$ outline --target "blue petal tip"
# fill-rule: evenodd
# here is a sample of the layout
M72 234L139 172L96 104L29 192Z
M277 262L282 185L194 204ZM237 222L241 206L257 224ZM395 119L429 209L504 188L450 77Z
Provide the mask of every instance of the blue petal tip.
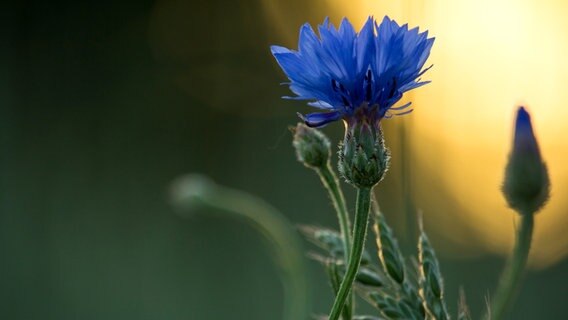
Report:
M531 126L531 122L530 115L527 111L525 107L521 106L521 108L520 106L517 113L516 124L517 128L520 126Z

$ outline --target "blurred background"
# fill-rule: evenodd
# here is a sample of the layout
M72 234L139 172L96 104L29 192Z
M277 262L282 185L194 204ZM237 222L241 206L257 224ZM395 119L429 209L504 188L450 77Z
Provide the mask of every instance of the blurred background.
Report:
M269 44L296 47L298 29L304 22L319 23L328 15L336 23L345 15L359 28L368 15L391 17L428 31L437 38L430 60L436 66L424 76L434 81L404 97L416 106L411 115L384 121L387 141L394 155L388 178L377 188L378 197L407 254L414 254L415 211L422 210L427 230L441 259L450 309L455 312L458 288L464 287L474 316L480 316L512 244L515 219L499 192L511 136L515 106L528 105L552 179L552 200L538 216L530 271L510 319L558 319L568 313L568 235L568 200L561 190L568 188L567 92L568 74L568 5L562 0L489 1L263 0L205 0L105 1L5 1L0 20L2 39L0 85L0 313L2 319L281 319L282 287L268 251L256 231L238 221L204 213L189 218L176 215L168 203L168 187L174 178L188 172L203 172L219 183L259 195L282 211L294 223L336 227L335 214L315 174L295 161L288 127L298 121L296 113L310 110L300 102L280 100L289 91L279 84L286 80L269 53ZM309 261L314 313L327 313L333 299L319 264ZM335 141L341 139L342 125L330 125L323 130ZM344 186L349 200L353 203L352 187Z

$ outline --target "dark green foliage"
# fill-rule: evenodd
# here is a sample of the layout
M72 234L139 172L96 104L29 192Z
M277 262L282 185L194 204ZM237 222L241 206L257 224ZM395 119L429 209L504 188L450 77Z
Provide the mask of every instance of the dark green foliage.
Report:
M382 292L372 292L368 294L371 301L380 311L382 315L388 319L406 319L415 320L423 319L423 316L415 311L412 305L407 302L406 300L390 296L388 293Z
M375 212L374 216L375 218L374 231L376 235L376 241L378 249L378 255L384 272L393 280L400 285L404 282L405 276L404 260L396 239L395 239L391 229L386 223L386 220L375 205Z
M329 257L333 258L333 259L342 261L344 256L344 251L343 240L338 232L325 228L310 226L303 226L299 228L307 239L328 253ZM368 251L364 250L361 262L361 266L369 265L371 261L371 257Z
M419 252L419 281L420 289L419 291L422 302L427 313L428 318L440 320L445 320L449 318L443 295L443 280L441 275L437 258L433 249L424 231L421 230L418 246Z

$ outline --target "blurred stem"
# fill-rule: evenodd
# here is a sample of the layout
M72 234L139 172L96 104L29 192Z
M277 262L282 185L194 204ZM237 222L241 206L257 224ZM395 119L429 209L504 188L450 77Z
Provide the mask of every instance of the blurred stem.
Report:
M324 186L328 191L330 197L337 214L341 234L343 239L344 257L344 261L348 262L352 243L351 234L351 224L344 196L337 177L331 167L329 162L324 166L316 169L317 172ZM350 293L350 297L348 297L347 302L343 311L343 318L346 320L351 320L353 307L353 299Z
M353 243L346 272L334 302L332 309L330 313L329 320L337 320L340 314L352 288L352 285L360 265L362 255L366 238L370 206L371 188L358 188L357 193L356 209L353 233Z
M277 265L280 269L280 275L284 289L285 301L284 319L291 320L307 319L309 312L308 276L304 262L303 249L301 245L301 241L294 228L280 212L261 199L241 191L216 185L205 177L197 176L190 176L175 183L173 191L174 204L179 208L187 210L197 205L201 205L221 210L241 219L254 227L268 240L271 246L269 248Z
M516 296L521 284L522 277L525 269L530 249L534 224L534 213L523 213L521 217L520 225L517 231L516 241L513 253L509 260L501 277L499 283L497 290L491 305L490 316L488 319L495 320L503 319Z

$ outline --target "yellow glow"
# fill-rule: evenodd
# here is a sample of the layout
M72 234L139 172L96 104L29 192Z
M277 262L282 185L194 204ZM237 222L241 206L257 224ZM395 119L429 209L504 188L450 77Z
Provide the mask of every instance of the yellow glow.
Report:
M425 218L439 219L428 225L454 242L452 250L473 249L498 253L509 252L513 238L513 212L508 209L499 191L512 136L513 111L520 104L526 105L531 113L543 154L548 164L552 183L552 199L538 216L532 254L533 265L544 266L559 260L568 253L568 237L564 234L568 223L568 203L562 190L568 190L568 128L565 124L568 114L568 2L560 0L478 0L456 1L447 0L423 1L328 0L329 9L337 13L336 18L346 16L359 27L369 14L379 17L387 14L398 21L429 30L436 40L430 61L436 66L424 76L433 83L414 91L411 96L416 111L403 119L411 124L414 163L419 163L418 171L434 175L459 206L454 210L443 206L444 199L433 200L425 198L436 196L428 193L429 181L414 179L417 205L424 209ZM463 239L458 220L467 222L468 233L472 238ZM432 203L440 204L445 212L437 212Z

